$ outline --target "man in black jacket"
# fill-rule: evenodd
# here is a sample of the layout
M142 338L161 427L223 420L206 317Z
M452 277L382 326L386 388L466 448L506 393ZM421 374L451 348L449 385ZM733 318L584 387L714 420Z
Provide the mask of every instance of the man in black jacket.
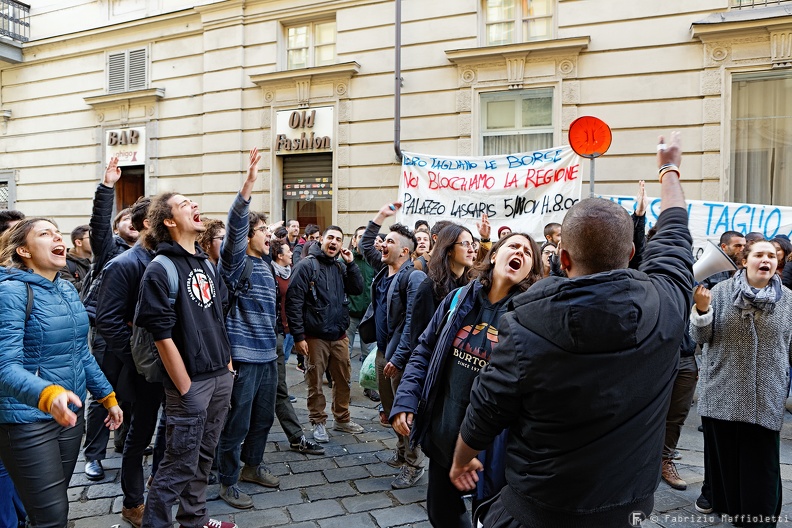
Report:
M158 411L163 399L163 383L150 383L138 372L132 357L130 342L140 283L146 268L152 258L152 253L144 247L142 239L146 232L148 223L146 216L151 199L147 197L142 197L130 208L132 224L141 236L137 243L129 250L111 260L104 268L96 306L96 330L105 341L108 351L120 359L129 374L132 397L130 425L126 439L121 468L121 483L123 494L122 517L137 528L141 526L144 507L144 489L143 456L157 425ZM155 455L155 469L163 454L158 451Z
M689 313L693 283L691 240L678 166L682 156L676 132L668 146L660 139L658 159L663 211L657 221L657 234L648 242L640 272L627 268L633 252L633 225L624 208L604 199L586 199L572 207L564 219L559 258L569 278L551 277L540 282L512 301L515 309L501 320L501 338L488 367L482 370L474 387L456 446L450 478L460 490L474 488L481 463L474 457L505 428L510 428L505 464L507 484L484 517L484 526L502 528L524 526L562 528L584 526L588 528L614 528L636 526L651 513L659 480L666 416L678 362L678 351Z
M329 370L333 383L332 391L333 395L332 411L335 419L334 430L352 433L361 433L365 429L351 421L349 412L351 367L346 330L349 325L348 295L359 295L363 290L363 278L350 250L343 247L343 234L340 227L330 226L322 233L321 243L313 244L309 250L309 256L301 260L293 270L286 296L286 314L295 343L294 351L307 357L305 378L308 386L308 399L307 404L315 442L329 442L326 430L326 402L322 389L322 381L325 370ZM338 260L340 254L345 265Z
M125 417L124 426L114 433L115 451L122 452L131 413L129 406L128 389L130 372L125 371L122 361L114 354L106 354L107 346L102 336L96 332L95 323L96 302L101 282L101 271L108 262L130 248L137 241L138 231L132 226L129 208L117 213L115 220L111 222L115 198L114 187L121 176L121 170L117 165L118 160L115 156L108 164L102 181L97 187L93 204L92 215L89 222L90 230L89 239L93 254L93 259L90 273L82 284L81 297L88 313L90 322L89 343L91 351L100 367L116 391ZM101 462L104 458L109 438L109 429L103 425L107 414L103 406L92 399L87 412L85 446L84 454L86 459L85 472L87 478L91 480L103 480L104 472Z
M154 198L149 209L149 231L146 236L146 246L156 247L156 257L146 268L140 288L134 323L151 333L166 374L164 382L167 430L165 455L157 471L146 501L142 526L167 527L172 526L172 506L179 502L177 520L184 526L195 527L236 528L236 524L209 520L206 505L206 487L219 437L229 408L233 381L229 341L225 328L223 307L228 301L228 292L216 269L196 241L197 235L204 230L197 204L179 194L165 193ZM171 302L171 283L176 286L175 297Z

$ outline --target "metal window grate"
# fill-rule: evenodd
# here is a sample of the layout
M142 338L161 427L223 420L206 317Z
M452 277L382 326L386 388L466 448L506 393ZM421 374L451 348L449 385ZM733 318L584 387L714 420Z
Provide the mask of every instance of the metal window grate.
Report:
M30 30L30 6L26 4L13 0L0 0L0 35L5 36L20 42L28 42Z
M731 9L747 9L768 7L784 5L792 5L792 0L731 0Z
M4 210L9 208L10 191L8 182L0 182L0 210Z

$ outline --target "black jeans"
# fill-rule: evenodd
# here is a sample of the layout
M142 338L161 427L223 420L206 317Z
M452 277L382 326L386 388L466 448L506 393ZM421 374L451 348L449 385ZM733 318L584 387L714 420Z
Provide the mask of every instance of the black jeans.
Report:
M133 508L143 504L144 488L143 461L143 452L150 443L158 422L158 411L162 403L164 395L162 383L148 383L143 376L138 375L134 381L135 387L135 401L132 405L132 413L130 427L125 441L121 468L121 485L124 496L123 506L127 508Z
M0 424L0 456L21 498L27 512L30 526L37 528L61 528L67 525L69 504L67 493L68 486L76 464L85 423L81 413L77 413L77 422L74 427L64 428L53 420L26 424Z
M284 337L280 333L277 337L277 388L275 406L275 414L280 424L290 443L298 443L303 435L303 429L297 417L292 404L289 399L288 387L286 381L285 359L283 347Z
M471 518L467 512L462 493L452 483L449 476L450 468L445 468L430 459L427 494L427 508L429 520L434 528L471 528Z
M85 444L84 454L87 461L104 460L110 433L109 429L105 426L104 421L107 416L107 410L91 396L87 411ZM106 342L96 331L92 325L89 334L89 342L91 346L91 351L102 371L114 389L116 388L123 364L116 355L108 351ZM124 422L128 428L130 410L129 406L120 403L124 414ZM116 430L116 434L120 434L120 430Z

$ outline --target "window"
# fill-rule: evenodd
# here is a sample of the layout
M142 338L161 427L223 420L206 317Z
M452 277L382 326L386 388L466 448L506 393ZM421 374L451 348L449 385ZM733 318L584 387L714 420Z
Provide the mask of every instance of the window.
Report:
M554 134L553 121L553 88L541 88L514 92L485 93L481 95L482 143L482 155L511 154L521 152L529 152L552 147Z
M108 80L107 89L108 93L116 93L129 91L142 90L147 88L148 81L147 76L147 50L144 48L138 49L109 53L107 66Z
M287 69L295 69L328 65L335 63L336 55L336 22L334 21L313 22L301 25L291 26L286 28Z
M792 72L772 73L737 75L733 77L732 89L730 171L730 188L729 197L732 202L781 205L792 206L792 150L789 146L792 135L792 100L789 96L792 91Z
M13 209L15 208L15 183L13 171L9 172L0 172L0 210Z
M553 5L555 0L484 0L486 45L490 46L510 44L548 39L552 38L554 33L553 16Z
M792 3L792 0L731 0L730 3L732 9L746 9L777 6Z

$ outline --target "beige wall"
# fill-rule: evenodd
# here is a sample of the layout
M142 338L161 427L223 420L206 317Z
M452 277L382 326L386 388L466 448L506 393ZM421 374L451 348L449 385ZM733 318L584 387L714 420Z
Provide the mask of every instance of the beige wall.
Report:
M0 63L0 109L12 111L0 138L0 170L17 170L17 207L29 214L55 215L65 232L89 218L93 190L103 170L104 129L145 124L149 136L148 193L174 189L197 198L205 212L222 218L241 182L247 148L258 144L264 151L262 176L255 194L253 207L280 215L280 166L273 151L275 112L297 107L298 91L292 78L272 79L282 68L280 23L336 15L338 63L358 63L358 70L311 79L310 106L334 106L336 118L334 161L336 221L348 231L365 222L385 202L395 198L400 168L393 151L394 1L213 1L195 2L160 0L71 1L61 8L32 6L32 40L23 47L24 62L14 65ZM647 178L651 196L660 190L654 182L654 147L657 136L673 129L682 130L686 155L682 171L688 198L725 200L727 160L722 153L730 74L736 68L770 68L769 36L760 33L741 40L727 34L711 45L692 35L691 24L727 7L727 0L636 2L632 0L557 0L557 39L589 39L587 45L517 51L508 57L523 59L522 87L553 86L557 97L555 142L564 144L569 123L580 115L596 115L611 125L614 141L609 153L597 162L597 191L606 194L634 194L637 179ZM407 1L403 1L402 49L403 84L401 132L402 149L446 155L476 155L479 151L479 93L508 89L507 57L497 51L477 56L482 28L479 2L472 0ZM88 103L85 99L105 95L105 53L147 45L150 55L150 87L164 90L164 97ZM730 52L726 60L714 61L711 54L725 39Z

